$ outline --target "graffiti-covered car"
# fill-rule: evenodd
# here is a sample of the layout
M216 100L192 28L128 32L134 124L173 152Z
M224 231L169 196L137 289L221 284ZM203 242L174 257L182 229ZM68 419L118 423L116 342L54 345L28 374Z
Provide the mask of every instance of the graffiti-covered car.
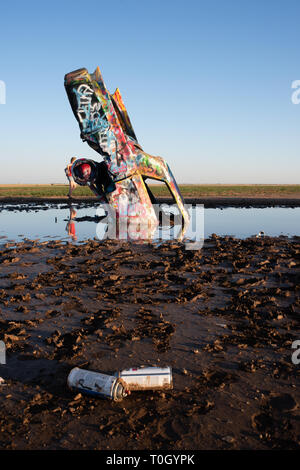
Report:
M150 155L144 152L137 139L121 95L118 88L113 94L109 93L104 83L99 67L91 74L84 68L65 74L65 87L71 107L80 127L81 137L92 148L103 157L104 166L92 160L81 161L77 160L73 163L72 174L75 180L82 185L88 185L94 193L98 195L101 201L106 202L119 214L130 211L131 217L146 218L148 222L157 223L157 216L153 206L156 201L146 182L150 179L165 183L178 207L185 225L190 219L184 206L184 202L171 170L163 158Z

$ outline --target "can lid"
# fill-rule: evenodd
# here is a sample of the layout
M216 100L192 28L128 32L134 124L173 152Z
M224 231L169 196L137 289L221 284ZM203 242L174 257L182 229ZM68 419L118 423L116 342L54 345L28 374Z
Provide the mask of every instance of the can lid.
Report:
M113 389L113 399L116 401L120 401L125 397L128 395L130 395L130 391L125 388L126 386L122 379L117 379L114 384Z
M122 398L126 396L126 392L122 384L123 383L118 382L116 385L115 392L115 397L118 398Z

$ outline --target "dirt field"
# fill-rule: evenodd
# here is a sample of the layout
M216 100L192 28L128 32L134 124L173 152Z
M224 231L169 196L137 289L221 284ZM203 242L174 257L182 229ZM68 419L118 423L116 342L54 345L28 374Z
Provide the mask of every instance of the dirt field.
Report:
M188 251L179 243L168 243L159 247L108 241L100 243L92 241L77 245L59 242L23 242L16 245L3 244L0 249L0 339L4 339L7 350L7 365L0 365L0 373L6 384L0 386L0 449L148 449L297 449L300 442L300 417L299 366L292 362L292 341L300 340L299 319L300 239L272 238L239 240L211 236L201 251ZM74 366L111 373L123 368L140 365L170 365L173 370L174 390L134 392L120 402L87 397L67 389L67 375Z
M202 197L223 197L274 198L293 198L300 199L300 185L209 185L179 185L183 197L199 198ZM56 184L51 185L0 185L0 198L23 197L43 197L47 198L58 197L67 197L68 193L68 185ZM170 197L170 193L165 185L158 184L149 186L156 197ZM72 195L76 198L87 197L94 197L89 188L78 186Z

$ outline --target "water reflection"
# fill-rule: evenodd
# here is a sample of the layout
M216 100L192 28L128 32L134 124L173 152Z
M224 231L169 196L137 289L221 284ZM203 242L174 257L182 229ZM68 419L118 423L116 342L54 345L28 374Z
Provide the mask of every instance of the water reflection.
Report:
M95 218L97 222L96 229L96 235L99 240L109 239L114 240L124 240L142 243L160 240L166 240L173 239L182 240L188 227L181 213L176 205L165 207L153 204L153 207L156 213L156 218L148 218L138 213L136 203L134 212L129 204L126 210L116 212L110 205L103 205L97 209Z
M66 226L66 230L68 234L72 239L74 241L76 241L78 237L77 237L76 233L75 222L74 220L77 214L77 212L73 206L70 206L69 209L69 219ZM56 218L55 217L57 223L57 216Z
M105 212L92 205L74 203L70 205L64 204L33 205L29 206L12 205L0 206L0 243L4 243L7 238L18 241L25 238L36 239L55 239L70 240L76 242L82 241L90 238L103 239L108 229ZM245 238L263 232L267 236L275 236L284 235L291 236L296 235L300 236L300 208L288 208L276 207L274 208L248 208L204 209L204 237L208 237L213 233L220 235L230 235L241 238ZM171 220L169 224L161 225L156 228L157 239L166 239L167 235L171 238L180 238L180 225ZM186 229L185 237L193 239L195 231L192 225Z

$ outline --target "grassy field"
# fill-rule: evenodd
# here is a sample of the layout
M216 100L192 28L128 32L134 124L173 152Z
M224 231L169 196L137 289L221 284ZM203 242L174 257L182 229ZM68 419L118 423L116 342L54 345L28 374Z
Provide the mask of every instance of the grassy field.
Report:
M219 197L291 197L300 198L300 185L179 185L181 192L184 197L205 197L212 196ZM68 185L57 184L59 185L0 185L0 197L66 197L68 193ZM150 187L153 193L158 197L169 196L168 188L164 185L154 185ZM93 193L87 188L78 186L73 193L73 197L92 197Z

